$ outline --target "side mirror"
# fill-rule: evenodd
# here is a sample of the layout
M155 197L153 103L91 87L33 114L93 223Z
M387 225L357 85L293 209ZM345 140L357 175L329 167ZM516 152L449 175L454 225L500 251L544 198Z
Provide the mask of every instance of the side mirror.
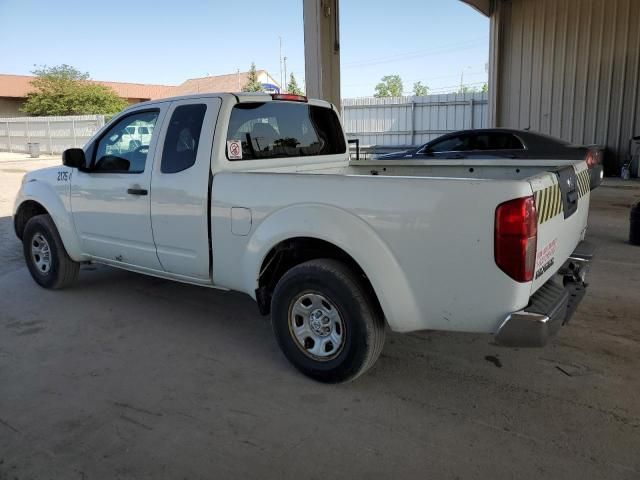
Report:
M63 165L73 168L76 168L80 170L84 170L86 166L86 161L84 151L80 148L71 148L63 151L62 161Z

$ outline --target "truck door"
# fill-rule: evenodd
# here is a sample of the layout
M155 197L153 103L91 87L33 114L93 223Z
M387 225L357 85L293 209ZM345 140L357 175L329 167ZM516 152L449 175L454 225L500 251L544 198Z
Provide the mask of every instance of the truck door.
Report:
M210 169L214 132L221 102L219 98L197 98L172 102L168 112L166 126L161 133L158 144L163 146L156 153L151 192L151 220L158 257L164 270L173 274L203 280L210 280L209 207Z
M121 117L86 149L90 168L88 172L76 171L71 181L71 205L75 226L85 253L108 261L115 264L123 264L155 270L162 270L157 256L151 228L149 192L153 158L157 142L157 135L148 136L145 141L133 141L130 132L141 126L151 129L160 124L167 107L162 104L156 107L136 110Z

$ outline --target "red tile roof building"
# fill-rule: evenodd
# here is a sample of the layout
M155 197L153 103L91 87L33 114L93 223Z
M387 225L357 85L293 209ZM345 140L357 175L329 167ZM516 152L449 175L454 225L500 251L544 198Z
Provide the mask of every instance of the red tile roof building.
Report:
M238 92L248 81L248 72L237 72L237 73L189 79L179 85L163 85L102 81L91 81L112 88L118 96L125 99L131 104L154 99L195 93L214 92ZM34 90L31 84L34 76L20 75L0 74L0 117L26 116L20 110L28 94ZM277 85L276 81L264 70L257 70L258 78L261 83L268 83Z

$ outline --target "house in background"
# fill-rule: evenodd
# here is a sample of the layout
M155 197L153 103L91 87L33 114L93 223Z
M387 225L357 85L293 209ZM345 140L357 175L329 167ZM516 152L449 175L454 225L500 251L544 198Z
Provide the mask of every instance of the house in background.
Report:
M248 72L237 72L231 74L201 77L187 80L179 85L164 85L101 81L93 82L112 88L118 96L124 99L130 104L138 103L149 100L187 94L211 92L238 92L248 81ZM20 75L0 74L0 117L19 117L27 115L20 110L26 100L28 93L35 91L31 85L34 76ZM268 92L279 92L280 86L266 70L257 70L258 80Z

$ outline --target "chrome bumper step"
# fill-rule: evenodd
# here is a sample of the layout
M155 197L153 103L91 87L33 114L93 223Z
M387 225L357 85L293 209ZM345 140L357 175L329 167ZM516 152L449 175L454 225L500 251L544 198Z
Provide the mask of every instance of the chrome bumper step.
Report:
M499 328L495 336L496 342L501 345L516 347L540 347L545 345L551 336L556 334L562 325L568 323L585 294L587 285L585 279L589 264L594 255L592 246L586 242L581 242L576 249L554 277L537 290L531 298L528 306L522 310L513 313L508 316Z

